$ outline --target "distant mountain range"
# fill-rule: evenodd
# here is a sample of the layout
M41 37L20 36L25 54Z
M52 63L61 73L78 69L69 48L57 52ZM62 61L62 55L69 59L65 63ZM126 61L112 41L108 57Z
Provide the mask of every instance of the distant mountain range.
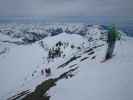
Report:
M0 23L16 23L31 24L35 24L37 23L42 24L57 23L83 23L91 25L92 24L97 24L106 26L114 24L121 30L122 30L130 36L133 36L133 17L125 17L119 16L117 17L113 16L111 17L107 16L109 17L105 16L85 16L87 17L73 16L74 17L70 16L64 16L66 17L62 16L64 17L0 17Z

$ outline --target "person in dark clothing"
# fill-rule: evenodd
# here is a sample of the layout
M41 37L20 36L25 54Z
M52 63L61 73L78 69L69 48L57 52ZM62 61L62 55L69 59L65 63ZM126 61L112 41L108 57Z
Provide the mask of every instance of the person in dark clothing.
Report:
M116 40L118 39L119 35L119 33L116 29L114 25L113 26L109 28L108 32L107 41L108 46L107 51L105 58L105 60L107 60L111 58L112 57L115 46Z
M51 69L49 68L45 68L46 77L50 76L51 72Z
M41 71L41 75L44 75L44 70L42 69Z

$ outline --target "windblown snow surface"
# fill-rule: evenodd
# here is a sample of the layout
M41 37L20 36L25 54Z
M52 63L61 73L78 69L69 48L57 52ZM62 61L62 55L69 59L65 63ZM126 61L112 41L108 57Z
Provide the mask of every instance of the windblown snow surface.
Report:
M94 26L87 29L91 34L83 36L76 34L68 34L64 32L58 35L54 36L49 36L43 39L37 41L31 44L23 45L17 45L13 43L7 42L3 42L4 40L13 41L21 41L21 39L15 39L11 37L6 35L0 34L0 75L0 100L5 100L10 97L22 91L30 89L32 92L36 86L47 79L54 78L72 68L77 67L79 68L74 72L74 77L68 79L64 79L57 82L57 85L53 87L48 91L48 95L51 96L50 100L133 100L133 67L133 40L131 37L123 36L121 40L117 42L115 46L115 50L113 58L103 63L101 62L104 58L106 53L107 46L106 42L100 39L101 35L101 30ZM54 59L48 58L48 51L53 48L56 48L56 45L60 40L63 45L59 47L61 51L61 57L55 57ZM51 75L46 77L45 73L45 68L51 68ZM79 58L72 61L65 65L62 65L66 62L71 58L79 56ZM93 41L88 43L89 38L92 37ZM43 70L44 71L44 75L40 72Z

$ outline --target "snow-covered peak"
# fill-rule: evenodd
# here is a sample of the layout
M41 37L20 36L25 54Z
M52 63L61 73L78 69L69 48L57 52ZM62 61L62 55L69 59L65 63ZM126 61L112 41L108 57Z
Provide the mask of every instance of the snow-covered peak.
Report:
M76 100L86 100L94 98L98 96L103 100L107 90L107 95L113 96L114 100L118 100L116 96L111 88L115 89L116 87L120 85L121 79L117 73L119 73L119 68L122 72L120 74L124 73L125 66L131 67L133 65L132 56L132 42L133 40L126 37L127 41L122 40L122 44L117 42L115 53L117 58L113 58L109 62L102 64L100 62L104 58L106 51L106 41L103 39L106 38L107 30L104 26L98 25L73 24L72 24L58 24L36 25L32 24L28 25L21 24L17 25L18 24L6 25L0 25L0 64L1 68L0 73L1 73L0 78L1 85L0 86L1 90L0 91L0 99L4 100L13 95L26 90L29 89L32 91L40 84L44 81L56 78L71 70L75 68L74 74L72 73L67 77L61 76L67 78L72 77L70 81L63 80L59 82L56 87L47 92L51 97L52 100L60 100L64 99L67 94L66 100L73 100L73 98ZM46 70L50 69L50 75ZM103 82L107 82L110 86L107 85ZM112 77L116 82L112 81ZM101 85L105 89L100 88ZM129 51L126 51L128 47ZM107 100L108 97L104 98ZM107 68L109 64L109 69ZM93 100L98 100L97 98ZM125 77L128 78L128 75ZM111 89L109 92L108 89ZM115 91L119 93L119 91ZM119 62L122 61L122 63ZM118 88L121 89L121 87Z

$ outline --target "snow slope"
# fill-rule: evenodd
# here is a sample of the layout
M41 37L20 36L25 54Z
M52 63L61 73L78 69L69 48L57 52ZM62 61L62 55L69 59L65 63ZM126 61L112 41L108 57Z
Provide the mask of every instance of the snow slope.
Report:
M84 41L85 44L83 45L87 46L87 40L82 37L79 35L62 33L62 34L52 37L48 37L43 40L37 42L33 44L27 45L18 45L7 43L2 44L7 46L9 48L9 52L5 54L0 56L0 65L2 70L0 70L1 75L0 76L0 83L1 81L0 89L1 87L0 95L0 97L1 95L3 100L9 96L26 89L34 89L36 85L37 85L41 82L47 79L47 77L43 76L41 76L41 70L43 70L48 67L49 67L52 69L52 73L51 77L55 77L59 75L65 71L67 69L61 70L57 70L56 67L64 62L69 59L72 55L76 54L79 50L75 48L76 49L72 49L71 46L73 43L75 47L77 46L81 46ZM69 42L69 46L61 48L66 56L65 58L57 58L48 63L47 59L48 53L49 48L56 46L54 45L60 41L65 43ZM45 47L45 49L40 46L40 42L42 41Z
M49 36L43 39L39 40L34 43L25 45L17 45L12 43L8 43L2 42L3 40L18 41L20 40L18 38L12 38L3 34L0 34L0 53L2 50L2 55L0 55L0 100L5 100L9 97L18 93L25 90L29 89L33 91L35 87L43 81L48 80L46 79L54 78L60 75L73 67L78 67L78 69L75 73L74 72L75 76L67 80L60 80L55 87L51 88L47 95L51 96L50 100L90 100L88 99L95 100L132 100L133 98L132 94L133 90L132 85L133 77L132 79L133 53L132 51L133 47L133 39L129 37L123 36L121 41L117 42L115 53L115 57L104 63L100 63L104 58L106 50L106 42L100 39L107 34L100 34L106 30L99 29L102 28L98 25L94 25L87 28L86 35L82 36L77 34L68 34L64 32L58 35L53 36ZM59 46L61 52L61 56L56 56L53 58L48 58L49 52L51 50L58 49L57 43L61 42L61 46ZM76 26L74 25L70 26L70 30L80 29L77 31L84 30L84 25L80 25ZM42 76L41 70L45 71L45 68L51 68L52 73L48 78L45 72ZM65 65L63 65L74 57L78 57L77 58ZM39 30L40 28L39 34L43 33L42 28L43 27L37 26ZM31 31L39 31L37 30L33 30L34 26L30 25ZM15 27L20 28L25 27L24 25L20 26L15 25ZM57 25L49 26L45 28L54 27L60 27ZM68 26L62 26L65 30ZM89 41L91 37L93 41ZM3 50L7 50L7 51L3 53ZM21 37L20 39L21 42Z
M80 64L80 69L77 75L68 81L64 80L58 82L58 85L50 90L49 93L52 95L51 100L132 100L133 98L133 94L132 96L133 90L133 85L132 87L133 81L133 57L133 53L132 51L133 47L132 42L133 44L133 40L132 38L128 38L124 41L118 42L116 46L115 52L115 56L111 59L108 61L104 63L101 63L94 60L95 61L85 61L85 62ZM104 54L103 52L100 54ZM105 55L101 55L101 57L103 56Z
M36 46L32 45L30 46L21 46L17 47L15 46L11 47L9 53L5 55L1 55L0 60L0 66L2 70L0 70L1 75L0 76L0 83L1 81L0 87L1 89L0 94L2 95L6 93L11 91L16 88L17 91L17 87L21 88L20 87L24 81L24 79L27 75L30 76L31 72L41 63L41 59L39 59L43 56L42 53L43 55L43 50Z

